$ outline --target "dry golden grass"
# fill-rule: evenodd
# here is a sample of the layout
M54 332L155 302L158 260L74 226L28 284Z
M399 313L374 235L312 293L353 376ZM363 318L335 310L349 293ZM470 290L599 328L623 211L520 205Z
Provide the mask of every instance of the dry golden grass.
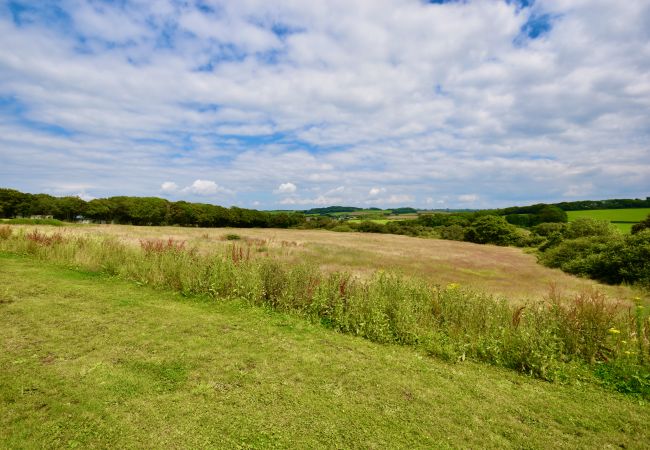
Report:
M251 245L253 251L262 254L268 254L294 261L308 261L318 265L325 271L350 271L359 276L365 276L377 270L397 271L407 276L421 277L438 284L458 283L501 295L513 300L538 299L547 295L551 286L569 294L595 289L605 292L610 298L626 300L641 294L626 286L607 286L594 281L575 277L554 269L547 268L537 263L535 255L527 253L518 248L492 246L445 240L416 238L394 235L355 233L340 233L323 230L247 229L225 228L140 227L120 225L94 225L56 228L67 234L100 234L114 236L123 241L137 245L144 239L166 239L171 238L187 242L187 246L196 246L201 252L209 252L233 243L224 238L229 234L238 234L241 238L237 245Z

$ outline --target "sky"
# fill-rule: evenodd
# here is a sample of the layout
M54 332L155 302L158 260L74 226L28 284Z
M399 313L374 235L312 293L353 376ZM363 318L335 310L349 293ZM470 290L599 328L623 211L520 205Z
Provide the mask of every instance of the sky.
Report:
M484 0L449 1L395 0L229 0L108 0L0 1L0 186L28 192L78 196L87 199L117 195L149 196L260 209L304 209L317 206L350 205L367 207L480 208L587 199L644 198L650 195L650 0Z

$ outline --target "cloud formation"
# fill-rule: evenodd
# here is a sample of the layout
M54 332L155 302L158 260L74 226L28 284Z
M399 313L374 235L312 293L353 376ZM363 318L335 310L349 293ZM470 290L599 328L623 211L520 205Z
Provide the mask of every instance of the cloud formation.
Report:
M288 183L283 183L278 186L277 193L284 194L290 194L295 193L297 189L296 185L290 182L286 182Z
M18 1L0 3L0 184L27 191L69 194L82 190L68 185L71 179L89 195L157 195L217 202L225 194L233 204L273 208L279 205L367 204L433 207L484 207L585 198L644 197L650 194L650 143L650 3L597 0L477 1L427 3L417 0L331 0L316 2L127 0L113 3L84 0L63 0L59 3Z
M194 194L200 196L212 196L218 193L228 193L232 192L228 189L218 185L216 182L209 180L205 180L197 179L189 186L183 188L181 192L186 193Z

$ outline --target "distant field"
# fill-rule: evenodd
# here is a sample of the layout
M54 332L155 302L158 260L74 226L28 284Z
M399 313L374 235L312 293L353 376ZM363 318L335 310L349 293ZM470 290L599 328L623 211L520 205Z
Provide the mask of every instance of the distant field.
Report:
M400 219L351 219L346 222L355 223L360 223L364 221L368 221L381 224L385 224L391 221L398 220Z
M634 223L638 223L647 217L650 213L650 208L635 208L633 209L614 209L594 210L572 211L567 211L569 221L572 221L580 217L590 217L596 219L605 220L609 221L623 232L629 233Z
M335 332L297 318L235 301L206 301L95 274L55 267L40 261L0 253L0 448L239 448L243 449L312 448L542 448L646 448L650 438L650 408L638 399L610 392L591 384L564 385L539 381L512 371L472 362L446 363L409 348L379 344Z
M609 286L567 274L557 269L551 269L538 264L534 255L525 253L522 249L436 239L415 238L397 235L366 233L340 233L322 230L256 229L217 228L146 227L119 225L89 225L69 227L56 227L59 232L75 234L83 233L111 235L137 246L141 239L170 237L186 241L189 246L197 247L201 251L210 252L231 244L223 238L230 233L241 237L241 243L251 242L258 243L272 256L296 262L301 261L312 263L327 271L348 271L360 277L368 276L377 270L397 271L405 275L424 278L438 284L458 283L502 295L517 301L525 299L539 299L548 294L551 284L569 293L595 288L603 291L612 297L627 300L639 294L626 286Z

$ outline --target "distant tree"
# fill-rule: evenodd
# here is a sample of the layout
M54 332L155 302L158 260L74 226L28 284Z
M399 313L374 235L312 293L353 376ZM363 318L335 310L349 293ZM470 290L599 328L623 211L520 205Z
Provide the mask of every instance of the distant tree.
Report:
M191 225L196 223L196 218L192 204L184 201L178 201L170 204L164 221L168 224L180 225L185 226Z
M558 207L553 205L544 205L538 212L534 214L531 221L533 225L543 223L564 223L568 222L568 217L567 213Z
M125 201L126 207L126 213L128 217L128 222L138 225L159 225L163 223L168 211L169 202L164 199L153 197L127 197Z
M403 214L413 214L417 213L417 210L411 207L403 207L399 208L391 209L391 213L396 215Z
M56 198L47 194L37 194L33 195L29 204L28 215L51 215L55 216L59 215L59 207L58 202Z
M54 217L61 220L73 221L76 216L85 214L87 202L76 196L68 196L66 197L56 198L57 207L57 211Z
M29 209L29 205L31 194L26 194L13 189L0 188L0 201L1 217L5 217L9 218L18 215L25 215L27 210Z
M424 226L430 227L447 226L453 225L466 226L470 225L470 215L466 213L446 214L448 213L435 213L433 214L426 214L420 215L417 219L418 222Z
M527 227L532 225L534 221L533 219L535 216L531 214L509 214L505 216L506 221L511 224L522 227Z
M110 221L113 219L115 207L114 203L108 199L93 199L87 203L85 211L85 215L90 218L94 220L101 221Z

